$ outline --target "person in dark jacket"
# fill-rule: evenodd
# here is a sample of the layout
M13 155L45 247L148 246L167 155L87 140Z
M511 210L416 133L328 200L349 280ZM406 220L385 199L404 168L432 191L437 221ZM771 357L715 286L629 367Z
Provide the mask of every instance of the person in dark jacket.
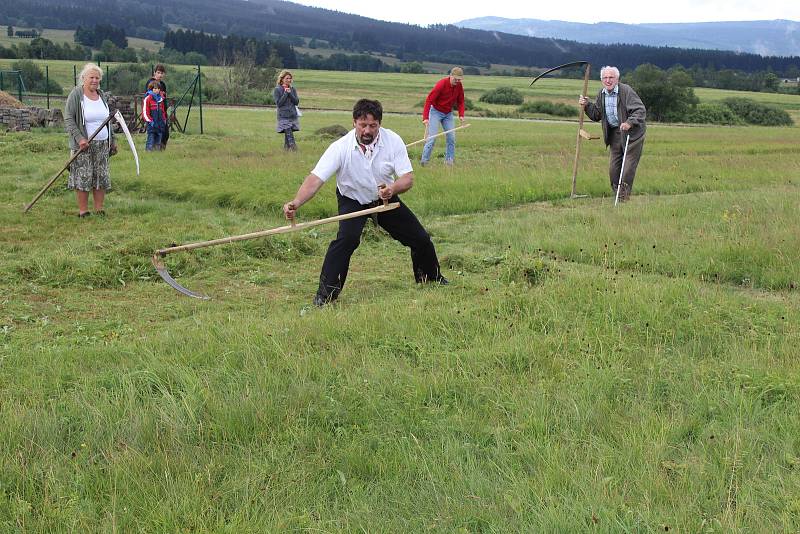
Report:
M294 151L297 149L293 131L300 131L299 120L299 98L295 89L292 85L293 81L292 73L288 70L281 70L278 76L277 85L273 91L273 96L276 105L277 119L276 132L285 134L284 150Z
M601 121L605 143L610 149L610 159L609 174L612 190L615 194L620 186L619 199L625 202L630 196L638 164L642 153L646 129L646 108L638 95L629 85L619 82L620 72L615 66L604 66L600 75L603 86L594 103L590 102L584 94L579 97L579 104L584 107L587 115L592 121ZM621 187L619 183L626 138L629 146L625 155L624 170Z

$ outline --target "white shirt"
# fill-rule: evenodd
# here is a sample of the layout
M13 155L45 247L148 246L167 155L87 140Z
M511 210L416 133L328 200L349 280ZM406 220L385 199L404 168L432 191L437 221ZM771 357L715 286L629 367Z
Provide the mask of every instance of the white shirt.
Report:
M372 151L363 153L356 140L355 129L330 145L311 172L325 183L336 173L337 188L341 194L362 204L368 204L378 199L378 184L392 185L397 177L413 171L406 147L399 135L392 131L381 127Z
M105 120L109 116L109 111L100 97L96 100L92 100L84 94L82 102L83 104L83 112L87 136L91 136L94 132ZM94 140L104 140L108 139L108 128L104 128L95 136Z

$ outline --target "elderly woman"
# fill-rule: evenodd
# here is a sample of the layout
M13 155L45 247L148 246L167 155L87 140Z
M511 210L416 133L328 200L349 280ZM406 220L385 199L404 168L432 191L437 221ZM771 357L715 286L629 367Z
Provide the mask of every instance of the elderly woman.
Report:
M285 140L284 149L294 151L297 149L294 137L293 132L299 130L299 115L297 106L299 102L296 90L292 87L293 77L291 72L287 70L281 70L277 80L278 84L273 91L273 97L276 103L277 117L277 121L276 132L285 134Z
M87 63L80 72L79 83L68 96L65 107L65 127L69 137L69 145L72 152L82 152L70 166L68 188L76 191L78 207L78 217L82 218L91 215L88 206L88 197L91 190L93 198L95 214L105 216L104 205L105 193L111 189L108 160L117 150L111 126L108 122L89 143L89 138L107 118L110 113L106 95L99 87L103 72L96 64Z

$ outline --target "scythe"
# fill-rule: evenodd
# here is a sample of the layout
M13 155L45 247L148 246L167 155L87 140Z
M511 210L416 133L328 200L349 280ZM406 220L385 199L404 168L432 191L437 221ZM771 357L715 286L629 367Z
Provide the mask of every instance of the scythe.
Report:
M213 240L173 246L167 248L156 250L152 257L152 262L158 273L165 282L178 291L187 296L209 301L210 297L190 290L178 283L169 273L163 261L167 254L242 241L272 235L292 232L324 224L393 210L400 206L400 202L388 203L385 200L383 205L354 212L297 224L292 220L292 224L271 229L221 238Z
M137 173L139 176L139 159L130 133L124 119L117 109L114 114L109 114L107 118L95 130L88 139L89 143L102 131L113 118L120 124L135 158ZM81 153L79 149L71 157L61 169L58 173L54 175L51 179L24 208L23 213L27 213L33 206L55 182L70 166Z
M586 195L576 195L576 183L581 143L581 139L599 139L599 136L591 136L583 127L585 113L584 108L580 105L579 120L579 126L576 141L576 151L573 165L572 184L571 198L578 198ZM585 66L584 79L582 95L585 96L588 90L588 84L591 68L591 64L587 61L577 61L551 68L538 75L530 84L531 87L537 80L554 71L575 66Z

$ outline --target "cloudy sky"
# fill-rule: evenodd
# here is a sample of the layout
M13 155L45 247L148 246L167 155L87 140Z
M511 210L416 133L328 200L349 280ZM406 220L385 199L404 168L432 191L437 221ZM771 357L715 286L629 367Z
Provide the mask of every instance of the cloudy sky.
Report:
M439 0L396 0L372 2L364 0L293 0L300 4L336 10L376 19L422 25L437 23L451 23L470 18L493 16L509 18L530 18L590 23L603 21L627 23L660 22L698 22L787 19L800 22L800 3L796 0L685 0L624 2L618 5L625 7L613 16L609 9L600 15L596 14L601 2L584 0L564 0L540 3L520 0L494 0L490 2Z

